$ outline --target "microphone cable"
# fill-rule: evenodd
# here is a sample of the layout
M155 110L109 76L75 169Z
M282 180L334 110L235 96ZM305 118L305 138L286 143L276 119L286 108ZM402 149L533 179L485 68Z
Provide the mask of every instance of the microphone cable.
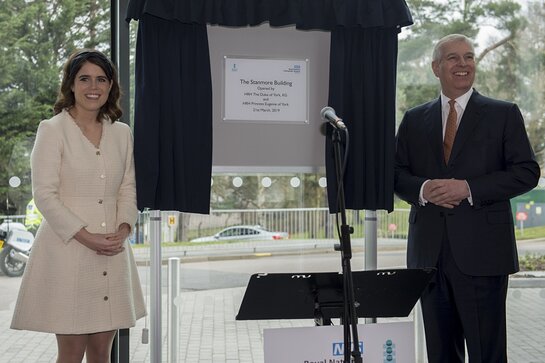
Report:
M344 187L344 178L347 166L348 156L350 143L348 142L350 141L348 128L344 128L345 141L344 148L341 171L339 176L339 180L337 180L337 186L336 209L336 227L339 238L342 236L340 229L341 222L339 220L340 211L340 207L339 203L341 196L341 192Z

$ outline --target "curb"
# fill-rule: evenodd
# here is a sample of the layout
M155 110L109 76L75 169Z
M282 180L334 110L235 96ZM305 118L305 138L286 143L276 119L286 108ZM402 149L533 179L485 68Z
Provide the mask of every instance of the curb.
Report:
M511 288L545 288L545 278L543 277L518 277L514 276L516 277L511 277L509 280L508 287Z

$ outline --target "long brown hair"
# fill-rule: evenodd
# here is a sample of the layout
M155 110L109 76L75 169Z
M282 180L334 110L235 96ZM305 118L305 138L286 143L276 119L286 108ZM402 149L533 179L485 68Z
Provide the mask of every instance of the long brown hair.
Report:
M100 67L104 72L111 83L111 87L107 101L101 108L98 115L98 120L102 121L103 118L107 118L113 123L122 116L122 111L119 104L119 100L121 96L121 90L118 81L118 76L116 67L104 54L96 50L88 49L81 49L72 53L64 65L63 70L63 76L57 99L54 105L54 115L58 114L64 109L71 108L75 103L75 97L72 88L76 75L84 64L88 62L92 63Z

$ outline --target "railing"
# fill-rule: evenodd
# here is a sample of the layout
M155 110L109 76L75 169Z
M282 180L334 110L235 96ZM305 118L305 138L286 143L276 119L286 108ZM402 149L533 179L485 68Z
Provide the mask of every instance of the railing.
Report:
M336 223L334 214L330 214L328 208L296 208L292 209L284 209L212 210L209 215L191 214L168 211L161 211L162 229L162 240L166 242L187 241L194 238L213 235L226 227L237 225L259 225L271 231L289 232L290 238L297 239L309 239L336 238ZM377 211L377 238L406 238L408 229L408 219L409 209L398 209L390 213L383 211ZM347 211L347 223L354 228L353 238L363 238L365 234L364 221L365 211ZM146 242L149 234L146 228L146 222L149 217L147 213L141 213L139 223L141 236L136 239L136 243Z
M166 242L186 241L199 237L213 235L226 227L236 225L259 225L271 231L289 232L290 238L310 239L336 238L336 229L335 214L330 214L328 208L296 208L292 209L254 209L212 210L209 215L183 213L172 211L162 211L162 240ZM406 238L408 229L408 217L409 209L396 209L391 214L384 211L377 211L377 238ZM347 211L347 223L354 228L353 238L363 238L365 233L364 224L364 211ZM145 212L140 214L137 230L139 236L134 235L133 242L140 243L148 241L147 221L149 214ZM6 219L24 224L25 215L13 215L11 216L0 216L0 223Z
M17 222L23 224L24 224L25 220L25 215L0 215L0 224L6 220L10 220L13 222Z

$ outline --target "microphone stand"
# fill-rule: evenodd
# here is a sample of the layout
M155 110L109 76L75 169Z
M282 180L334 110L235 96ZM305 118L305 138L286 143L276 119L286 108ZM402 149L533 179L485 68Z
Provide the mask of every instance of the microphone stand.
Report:
M351 354L354 359L353 362L358 363L362 363L357 327L358 321L356 311L351 263L352 254L350 236L354 229L348 225L346 219L346 212L343 182L343 173L341 159L341 137L339 128L334 127L331 137L334 151L334 155L337 183L338 187L337 200L338 209L337 213L341 213L340 242L340 248L342 263L343 285L343 315L341 319L344 328L343 332L344 342L344 362L348 363L351 362ZM355 344L351 353L351 341ZM349 132L346 130L347 136Z

